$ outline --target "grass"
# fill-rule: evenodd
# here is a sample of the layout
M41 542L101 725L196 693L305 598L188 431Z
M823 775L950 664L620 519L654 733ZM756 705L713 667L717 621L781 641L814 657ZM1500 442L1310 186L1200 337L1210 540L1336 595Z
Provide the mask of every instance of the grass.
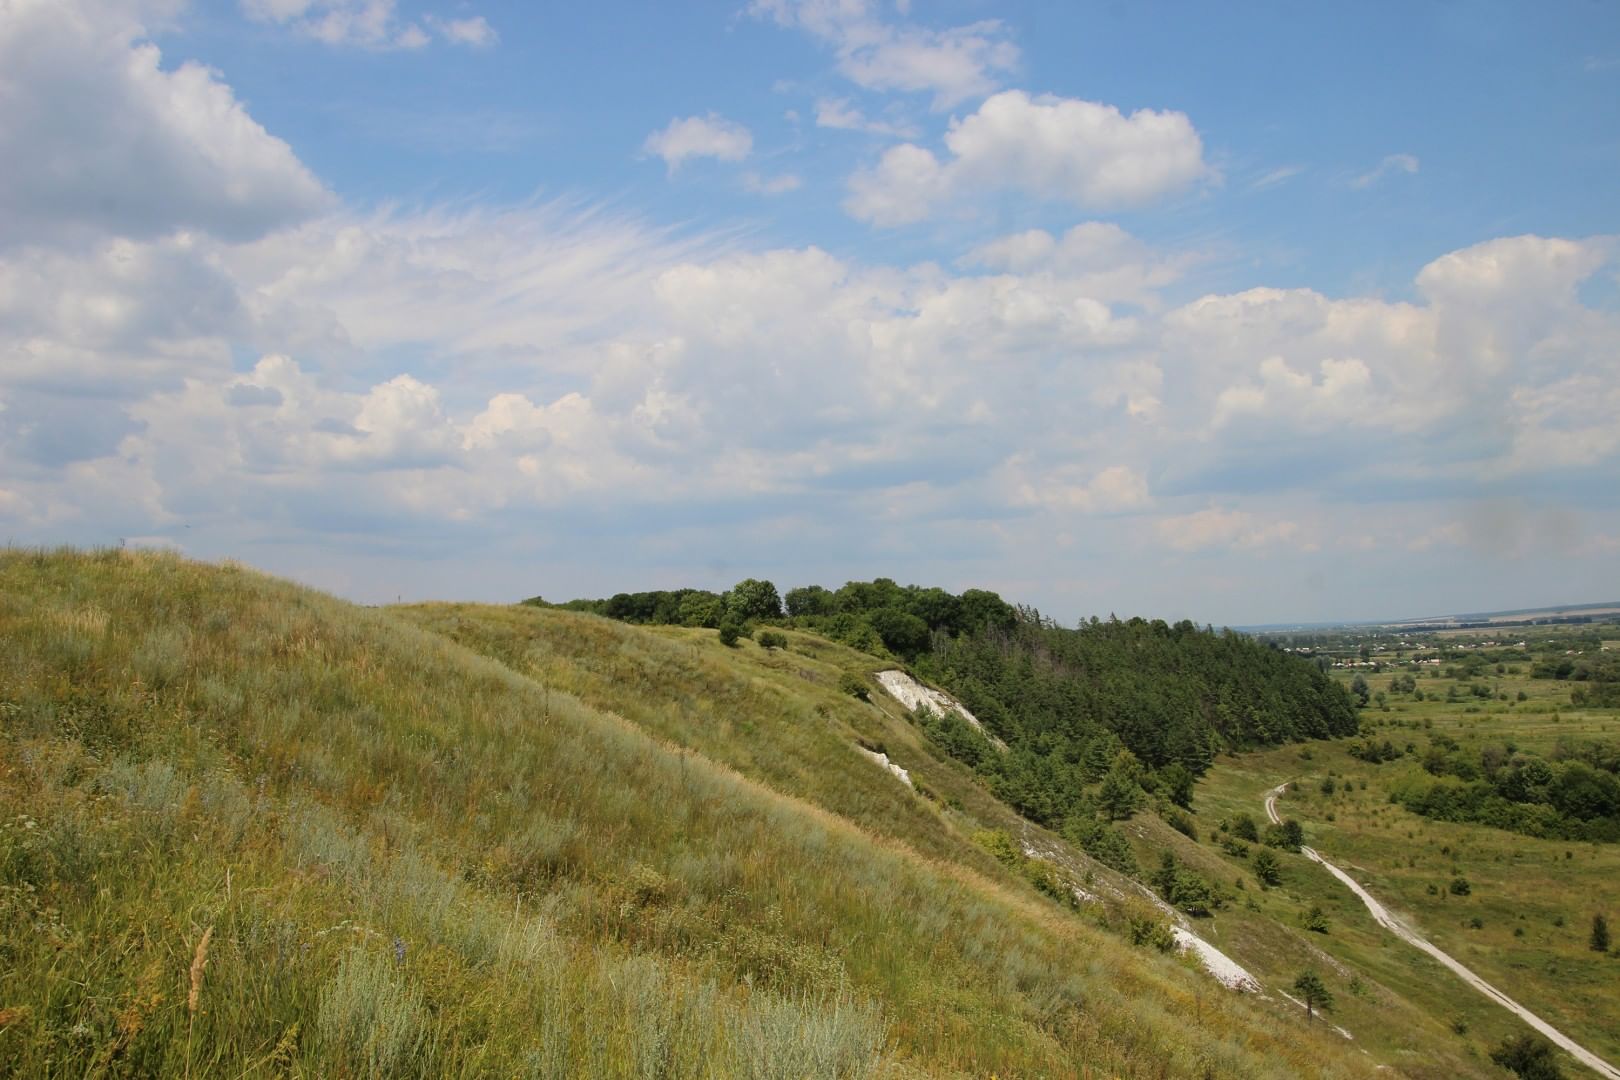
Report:
M1284 780L1295 782L1278 809L1304 823L1308 843L1366 883L1373 894L1416 926L1425 936L1547 1021L1611 1062L1620 1059L1620 957L1595 953L1586 946L1593 912L1620 913L1620 846L1538 839L1482 826L1431 821L1389 802L1389 790L1422 770L1412 756L1376 766L1350 756L1345 745L1322 742L1220 760L1197 790L1204 817L1212 821L1242 811L1262 819L1262 792ZM1522 1025L1432 961L1376 927L1348 891L1298 856L1285 856L1285 880L1276 897L1295 907L1322 904L1334 928L1316 943L1319 949L1364 981L1399 993L1429 1018L1444 1021L1453 1051L1478 1059ZM1363 712L1363 726L1378 740L1425 749L1431 734L1449 736L1474 752L1487 742L1513 741L1522 748L1546 753L1561 736L1620 738L1620 719L1613 710L1570 710L1567 685L1505 673L1491 676L1511 700L1445 702L1445 680L1419 679L1424 691L1439 685L1441 698L1418 701L1390 694L1388 712L1374 706ZM1372 690L1387 690L1394 673L1366 675ZM1471 884L1467 896L1453 895L1449 883L1461 875ZM1334 794L1322 794L1321 781L1333 777ZM1220 855L1230 868L1240 869L1243 861ZM1583 1072L1571 1061L1570 1075Z
M963 828L1006 818L961 770L932 756L897 714L840 697L828 676L860 661L809 639L770 654L580 620L518 642L525 654L467 648L434 619L502 622L506 608L431 613L363 609L247 571L151 553L5 551L0 572L0 1074L36 1076L1228 1076L1365 1076L1375 1064L1302 1018L1220 990L1175 960L1138 948L1042 895L964 838ZM851 747L853 737L880 740L937 793L914 796Z
M875 692L870 706L836 690L842 673L868 676L880 661L808 635L794 635L786 652L719 646L713 631L639 628L564 611L458 605L424 605L400 610L405 617L627 717L679 745L693 747L779 789L788 790L909 847L993 876L1011 877L974 839L976 833L1034 837L1081 871L1118 881L1052 835L1023 822L984 792L967 770L938 754L886 696ZM1378 1056L1415 1076L1490 1075L1492 1068L1474 1046L1454 1038L1450 1013L1426 1013L1433 996L1424 986L1393 979L1383 984L1325 956L1320 935L1307 933L1300 923L1313 905L1326 904L1337 934L1358 933L1369 950L1386 950L1385 933L1325 874L1312 898L1260 890L1245 862L1225 861L1206 844L1190 843L1150 813L1125 824L1141 865L1151 870L1165 848L1232 892L1232 901L1216 919L1199 921L1199 932L1262 976L1275 999L1305 967L1320 966L1338 994L1337 1018ZM932 800L909 794L865 760L852 760L852 744L880 745L912 772ZM1107 921L1127 937L1135 910L1127 903L1107 912ZM1206 835L1220 818L1206 807L1197 826ZM1248 880L1242 893L1230 884L1240 876ZM1360 978L1366 992L1349 989Z

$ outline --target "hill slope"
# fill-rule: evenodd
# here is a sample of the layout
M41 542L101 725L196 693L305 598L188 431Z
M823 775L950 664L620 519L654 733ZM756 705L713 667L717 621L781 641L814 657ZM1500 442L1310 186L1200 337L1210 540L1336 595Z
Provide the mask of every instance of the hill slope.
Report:
M781 695L783 727L804 729L780 764L763 760L758 740L726 739L726 716L682 684L683 668L609 695L624 640L583 641L536 664L482 655L453 641L455 610L367 611L251 572L151 554L0 554L0 818L0 1071L21 1075L358 1075L845 1076L882 1075L1362 1076L1373 1066L1331 1034L1219 989L1175 961L1128 945L1031 889L1023 877L965 841L947 815L1005 814L953 763L922 755L963 810L917 799L843 742L840 725L888 725L888 714L859 717L821 681L785 670L751 689L723 666L702 664L705 643L644 639L694 653L721 693ZM750 777L717 761L725 746L751 747ZM580 701L565 685L611 699L629 718ZM709 725L688 751L667 741Z
M636 626L552 608L438 604L395 611L550 685L567 689L595 707L622 715L672 743L691 747L752 777L859 823L864 830L1027 890L1051 869L1090 895L1079 916L1126 939L1155 911L1142 903L1142 887L1090 859L1063 834L1035 825L989 791L998 778L968 768L931 740L939 725L918 721L901 702L878 690L870 674L895 662L788 629L785 648L765 649L747 638L726 649L711 629ZM1351 1033L1360 1051L1408 1076L1430 1078L1495 1075L1492 1065L1451 1030L1453 1014L1429 974L1365 961L1377 954L1381 931L1353 901L1341 909L1331 894L1315 897L1327 903L1336 925L1330 939L1302 927L1307 908L1290 889L1261 889L1246 860L1227 860L1220 849L1231 807L1207 804L1202 783L1190 808L1146 809L1116 826L1147 880L1165 852L1224 891L1228 902L1214 918L1183 919L1182 924L1238 961L1263 985L1262 1000L1281 1013L1304 1017L1284 994L1301 970L1320 969L1339 997L1333 1021ZM863 753L862 745L881 748L917 785L911 792ZM1353 968L1332 955L1347 935L1366 940ZM871 690L869 703L858 701L838 689L847 676L862 676ZM1303 856L1278 851L1287 884L1309 867ZM1170 827L1177 814L1195 824L1199 842ZM1042 859L1020 860L1019 850L1035 851ZM1290 760L1309 751L1297 745L1286 752ZM990 858L985 841L1007 861ZM1269 783L1292 775L1284 768Z

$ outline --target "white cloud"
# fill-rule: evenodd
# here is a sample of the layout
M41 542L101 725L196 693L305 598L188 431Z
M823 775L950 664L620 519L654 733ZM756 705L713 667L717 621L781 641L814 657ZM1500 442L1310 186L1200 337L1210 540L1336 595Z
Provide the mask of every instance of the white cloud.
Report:
M252 333L237 283L215 262L213 245L184 237L141 243L125 240L106 241L88 253L27 249L0 259L0 384L117 399L177 380L185 374L229 367L230 341Z
M840 71L858 85L868 89L932 93L932 107L941 111L996 90L997 75L1015 69L1020 51L1005 38L1001 23L991 20L941 31L907 28L892 31L882 41L846 49L840 59Z
M1188 552L1217 548L1222 549L1255 550L1281 545L1295 545L1300 541L1301 529L1297 522L1285 519L1266 519L1245 511L1212 507L1192 513L1161 518L1154 526L1162 543L1174 549Z
M943 110L997 89L999 76L1015 69L1020 55L1001 22L993 19L938 31L909 23L887 23L875 14L874 5L861 0L755 0L749 10L755 15L772 19L780 25L800 29L834 47L840 72L856 84L868 90L932 93L932 108Z
M1039 228L1001 237L977 247L960 261L962 265L987 267L1021 275L1050 273L1070 280L1079 293L1099 300L1128 301L1152 308L1158 305L1157 291L1179 279L1195 258L1189 255L1168 256L1158 253L1117 225L1104 222L1087 222L1072 227L1059 238Z
M498 43L499 36L484 16L476 16L459 19L445 19L429 15L424 21L448 43L478 48L488 47Z
M1421 168L1418 158L1413 155L1405 153L1389 154L1373 169L1352 179L1349 184L1354 188L1364 189L1373 185L1389 176L1397 174L1417 174Z
M1019 454L1005 462L998 481L1005 489L1013 505L1039 508L1058 512L1111 513L1144 509L1151 502L1147 482L1139 472L1126 465L1110 465L1099 470L1087 465L1063 465L1044 470L1032 468L1027 456Z
M878 225L900 225L925 219L944 201L966 193L1011 190L1087 208L1115 208L1143 205L1179 192L1212 173L1203 159L1201 139L1184 113L1141 109L1127 116L1110 105L1046 95L1033 98L1021 91L1003 91L986 100L977 111L952 123L943 141L951 156L942 163L931 151L909 143L889 149L874 168L857 172L850 180L845 208L855 217Z
M909 124L894 123L870 118L846 99L821 99L816 102L815 122L818 127L836 130L858 131L864 133L905 138L915 138L917 134L916 128Z
M1309 290L1252 289L1233 295L1204 297L1165 315L1159 363L1179 373L1166 381L1165 418L1196 437L1200 448L1179 471L1200 476L1195 490L1217 490L1234 477L1259 477L1284 486L1291 469L1321 485L1346 482L1365 492L1388 485L1436 490L1486 490L1506 478L1571 469L1614 468L1620 448L1612 419L1620 397L1605 359L1620 349L1620 317L1584 305L1579 287L1613 257L1613 244L1604 238L1581 241L1529 236L1494 240L1439 257L1416 276L1422 303L1394 303L1366 298L1330 299Z
M432 33L449 44L471 47L488 47L497 42L499 36L484 17L446 18L428 14L419 22L399 17L395 0L239 0L243 13L256 21L286 25L299 34L331 46L345 46L376 50L415 50L429 45Z
M1250 190L1261 190L1281 184L1305 172L1305 167L1298 165L1287 165L1278 167L1270 170L1257 177L1249 183Z
M329 196L283 141L270 135L247 114L215 72L192 62L164 71L156 46L141 41L141 27L98 4L13 2L0 25L0 161L0 245L78 240L108 233L145 239L184 229L205 231L233 239L249 238L311 216L328 205Z
M894 226L908 224L926 219L954 190L953 176L930 151L909 143L888 149L874 169L858 171L848 182L849 195L842 205L852 217L880 226Z
M1555 303L1562 305L1574 300L1573 289L1592 274L1611 256L1614 246L1612 239L1576 240L1521 235L1488 241L1439 257L1422 269L1416 282L1425 295L1449 303L1477 303L1491 306L1518 301L1528 308Z
M1321 360L1317 377L1292 369L1283 357L1273 356L1262 360L1258 366L1258 382L1229 387L1218 395L1214 404L1212 425L1217 428L1267 414L1287 414L1302 424L1377 422L1380 418L1370 392L1372 377L1366 362L1358 358Z
M797 190L802 186L802 179L795 174L787 173L771 176L765 176L751 172L744 175L743 182L745 189L752 193L770 196L784 194Z
M711 111L708 115L672 119L665 128L648 136L643 146L643 152L662 158L672 173L687 159L709 157L728 162L742 161L752 151L752 137L748 129Z
M627 506L869 488L868 474L906 477L909 505L1087 514L1169 514L1152 532L1173 549L1260 548L1309 540L1298 516L1233 506L1220 478L1161 489L1158 477L1181 459L1216 464L1267 431L1283 441L1264 486L1291 484L1300 446L1332 445L1336 431L1378 429L1370 446L1457 480L1612 465L1620 451L1609 421L1619 403L1601 365L1620 338L1614 318L1575 309L1578 341L1530 341L1503 370L1448 355L1434 330L1457 307L1490 319L1489 297L1524 292L1530 308L1502 311L1498 322L1535 326L1537 309L1567 304L1604 245L1522 238L1455 253L1425 271L1429 307L1261 289L1124 315L1109 294L1154 297L1151 273L1168 259L1108 223L1087 223L1063 235L1016 233L975 253L989 274L863 267L814 249L730 254L676 247L638 228L545 205L497 213L388 212L366 219L328 218L243 246L201 241L120 242L97 254L0 259L0 355L28 361L3 365L0 483L26 515L122 513L155 523L283 497L303 529L320 528L334 498L393 522L401 513L438 521L582 499ZM80 412L93 427L45 444L28 428L46 396L94 386L107 397L103 413ZM1471 384L1500 407L1502 437L1445 462L1424 446L1438 434L1477 427L1476 399L1454 392ZM402 347L422 363L356 382L347 375ZM250 373L234 372L230 353L252 341L267 355ZM1313 485L1331 493L1337 480L1311 467ZM1185 512L1185 499L1214 497L1223 504ZM361 492L359 475L385 477Z
M1497 518L1430 504L1434 494L1559 486L1569 500L1611 504L1620 455L1613 357L1620 354L1620 318L1593 303L1586 283L1614 265L1612 240L1509 236L1440 256L1421 271L1409 303L1262 286L1173 306L1165 296L1197 253L1157 250L1109 222L1018 232L983 243L956 263L874 266L814 248L764 250L674 234L582 204L350 209L332 205L294 156L250 119L216 74L184 67L165 73L135 28L73 17L46 25L19 18L0 27L10 58L52 57L43 86L98 87L93 103L144 141L142 151L65 143L46 124L63 103L31 85L6 83L21 111L0 113L11 159L110 152L100 183L66 213L6 172L0 187L19 209L0 220L51 225L0 250L0 514L19 541L159 536L188 523L222 552L261 532L307 544L315 559L441 542L457 528L589 548L588 562L656 547L682 575L716 547L709 521L785 557L911 566L925 544L975 567L1028 562L1030 578L1050 572L1053 542L1079 565L1091 545L1263 552L1269 569L1308 550L1317 537L1366 537L1405 561L1429 530L1458 519L1482 551ZM1007 138L992 108L957 123L940 159L921 147L895 147L920 198L933 205L1012 182L1006 169L969 170ZM164 176L172 190L150 226L98 209L118 173ZM1022 99L1036 156L1074 151L1053 134L1077 123L1061 102ZM1529 553L1544 543L1604 554L1566 522L1508 546ZM1371 525L1364 504L1387 484L1406 497L1398 528ZM1073 168L1039 169L1020 157L1032 191L1068 190ZM1616 532L1613 513L1583 536ZM1097 130L1136 122L1113 112ZM302 181L313 196L286 209ZM1126 137L1124 157L1151 155Z

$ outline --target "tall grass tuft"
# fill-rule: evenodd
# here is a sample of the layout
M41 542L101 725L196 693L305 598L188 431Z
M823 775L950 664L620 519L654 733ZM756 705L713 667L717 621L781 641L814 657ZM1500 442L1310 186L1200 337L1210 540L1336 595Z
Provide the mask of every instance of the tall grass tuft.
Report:
M879 1010L869 1003L838 1001L829 1008L794 1000L758 995L749 1001L749 1008L735 1017L731 1033L737 1075L754 1080L798 1080L805 1077L857 1080L877 1075L887 1030Z
M363 946L354 945L342 956L336 972L321 991L317 1015L317 1033L324 1054L352 1076L384 1077L433 1075L431 1021L420 994L400 980L390 963Z

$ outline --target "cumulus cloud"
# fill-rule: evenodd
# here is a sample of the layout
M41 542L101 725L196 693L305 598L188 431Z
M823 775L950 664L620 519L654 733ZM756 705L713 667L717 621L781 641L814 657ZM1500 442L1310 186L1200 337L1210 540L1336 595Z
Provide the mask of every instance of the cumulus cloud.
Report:
M369 219L325 219L245 245L124 242L119 254L26 262L32 293L0 288L15 304L0 351L36 359L0 376L0 453L15 463L0 483L29 514L121 511L157 523L262 498L318 530L339 498L393 523L403 514L455 521L575 500L630 506L803 497L817 491L891 496L932 513L1169 514L1151 533L1172 550L1267 548L1310 540L1297 515L1256 512L1233 499L1295 485L1300 446L1337 445L1335 432L1380 432L1356 442L1444 477L1450 489L1502 475L1613 467L1613 388L1601 365L1620 337L1614 318L1579 308L1577 290L1605 245L1524 238L1454 253L1425 270L1427 304L1400 304L1279 289L1209 296L1163 313L1117 297L1144 294L1162 256L1110 224L1088 223L1062 236L1022 233L985 245L967 264L984 272L862 266L814 249L745 253L670 245L656 233L552 205L494 213L386 212ZM1488 296L1521 280L1537 305L1573 305L1576 341L1531 340L1505 369L1449 352L1436 331L1456 303L1489 314ZM1477 424L1477 405L1453 391L1472 382L1505 411L1501 438L1436 457L1436 434ZM1195 483L1161 487L1157 478L1182 459L1217 464L1257 444L1270 469L1234 487L1217 469ZM42 402L95 385L106 398L102 413L60 408L50 416L81 416L97 432L40 442ZM213 282L213 302L177 306L175 273ZM401 347L423 361L361 381L351 377ZM267 353L249 372L235 371L231 353L257 341ZM1312 465L1311 485L1331 493L1342 481ZM1215 497L1220 505L1184 511L1183 500ZM1516 326L1527 314L1504 310L1498 321ZM358 494L359 476L384 477Z
M742 161L752 151L752 137L748 129L711 111L708 115L672 119L665 128L648 136L643 146L644 153L662 158L672 173L688 159L710 157L729 162Z
M120 239L104 242L89 252L47 250L35 246L0 257L0 385L86 397L122 398L201 370L223 369L229 366L230 340L248 334L250 327L236 283L212 260L214 245L185 236L142 243Z
M1400 174L1417 174L1421 168L1417 157L1407 153L1398 153L1385 156L1376 167L1369 171L1353 178L1349 183L1354 189L1366 189L1393 175Z
M0 247L107 235L145 239L184 229L201 230L232 239L247 239L308 218L330 204L329 196L288 147L251 118L214 71L193 62L163 70L157 46L141 40L142 27L116 10L98 4L17 0L0 23L0 161Z
M1127 301L1149 307L1158 305L1158 291L1179 279L1197 257L1188 253L1170 255L1157 252L1116 224L1104 222L1087 222L1071 227L1059 237L1039 228L997 238L970 251L960 262L965 266L985 267L1019 275L1050 274L1070 279L1079 293L1100 300Z
M988 565L1051 578L1054 543L1077 565L1101 542L1148 551L1262 553L1269 567L1323 542L1430 558L1461 535L1477 548L1497 518L1438 501L1466 497L1488 506L1499 487L1559 488L1611 511L1598 527L1557 524L1568 551L1596 551L1614 530L1620 320L1588 284L1614 265L1612 240L1509 236L1439 256L1420 272L1408 301L1261 286L1179 301L1195 252L1160 250L1107 221L985 240L955 262L879 266L813 247L766 249L665 230L570 201L496 206L335 208L288 150L257 126L214 73L162 68L135 26L74 17L43 27L27 6L2 28L12 58L55 55L64 87L90 86L138 134L102 173L170 177L167 209L139 228L83 193L67 212L5 172L6 221L50 224L0 247L0 518L20 541L160 536L186 525L230 551L262 534L308 544L323 565L343 550L368 567L382 545L465 547L463 529L540 544L575 535L582 566L656 549L682 580L714 550L714 521L761 549L843 560L827 578L927 556L971 567L975 585ZM975 164L1005 151L1001 104L957 122L942 152L896 146L929 205L1013 185L1012 173ZM1058 135L1088 117L1124 150L1078 158L1096 166L1147 153L1163 125L1115 139L1135 118L1014 95L1039 154L1079 155ZM59 145L44 120L60 102L8 81L23 110L0 113L12 160ZM1109 185L1072 163L1043 169L1022 158L1020 190L1107 196ZM1421 493L1390 526L1368 524L1367 501ZM1513 552L1554 541L1532 530Z
M999 76L1015 69L1020 55L1000 21L988 20L946 29L931 29L914 24L885 22L867 0L755 0L749 10L756 15L808 33L831 46L837 54L839 71L854 83L869 90L931 93L933 109L943 110L997 89Z
M1204 450L1173 468L1176 491L1217 491L1227 485L1285 487L1290 474L1319 485L1350 485L1361 499L1376 491L1489 491L1493 485L1560 468L1596 469L1614 465L1620 440L1613 435L1614 379L1604 365L1620 340L1620 318L1582 303L1579 287L1613 256L1613 244L1604 237L1581 241L1527 236L1490 241L1437 258L1416 276L1421 304L1361 298L1331 299L1309 290L1250 289L1238 294L1204 297L1165 315L1159 361L1181 372L1166 388L1165 414L1196 435Z
M953 120L943 142L950 156L942 161L931 151L911 143L889 149L875 166L852 175L845 207L853 217L878 225L901 225L927 218L943 202L964 193L1010 190L1086 208L1116 208L1143 205L1182 191L1209 174L1199 135L1184 113L1143 109L1127 115L1110 105L1046 95L1033 97L1021 91L1003 91L986 100L975 113Z
M1370 397L1371 373L1366 363L1358 358L1322 360L1316 375L1291 369L1283 357L1273 356L1260 361L1257 381L1224 389L1215 400L1212 423L1217 428L1269 413L1286 413L1304 423L1354 422L1360 418L1375 423L1378 419Z

